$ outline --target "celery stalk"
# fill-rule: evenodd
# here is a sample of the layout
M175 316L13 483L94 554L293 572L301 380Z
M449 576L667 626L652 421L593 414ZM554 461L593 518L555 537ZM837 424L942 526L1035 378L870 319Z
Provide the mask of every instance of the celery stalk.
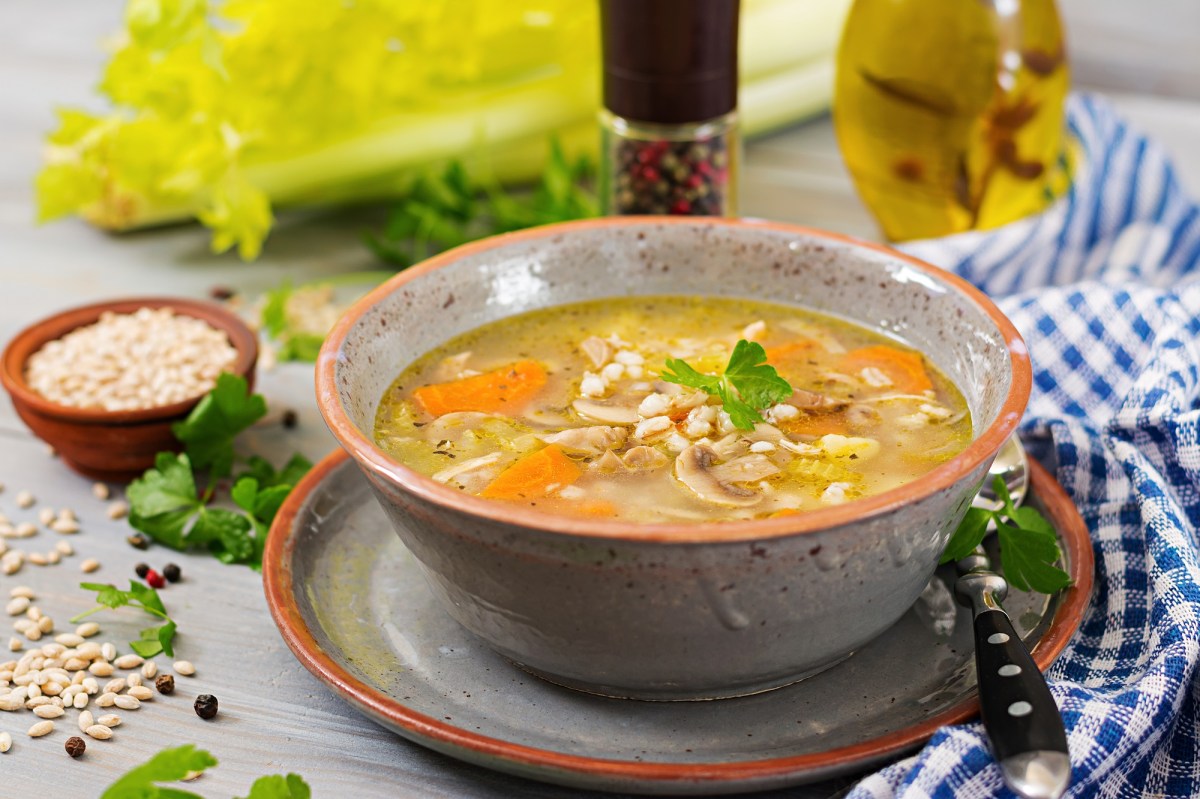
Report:
M419 172L456 157L509 183L532 180L544 164L548 136L557 135L569 152L595 153L599 49L595 2L574 0L361 0L351 3L305 0L128 0L126 24L100 86L115 108L103 117L63 110L59 129L48 137L45 166L37 180L40 219L75 213L106 229L125 230L195 217L213 229L214 251L236 246L244 259L255 257L273 222L273 207L338 203L399 197ZM849 0L743 0L740 104L749 135L792 122L827 107L830 95L829 66Z

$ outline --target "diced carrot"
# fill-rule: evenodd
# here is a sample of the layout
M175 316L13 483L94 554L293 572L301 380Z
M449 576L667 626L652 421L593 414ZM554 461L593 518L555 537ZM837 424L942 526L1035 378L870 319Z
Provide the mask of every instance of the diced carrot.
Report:
M784 508L769 514L767 518L774 518L795 515L802 513L799 509L789 508Z
M563 453L557 445L550 445L518 460L502 472L480 492L480 496L495 499L513 500L536 499L575 482L582 474L580 467Z
M845 413L841 411L828 411L824 412L810 411L802 411L801 415L795 419L780 422L778 426L787 433L791 434L819 436L827 434L847 434L849 430Z
M617 515L617 508L613 503L606 500L593 499L576 502L572 502L569 506L564 506L564 509L579 515L597 517L612 517Z
M816 343L808 338L765 348L767 363L782 372L793 372L807 365Z
M890 379L895 390L907 393L921 393L934 387L924 366L923 359L920 354L884 345L877 345L858 349L846 353L841 360L841 367L845 372L858 376L864 368L875 368L882 372Z
M534 360L523 360L497 370L453 381L425 386L414 390L413 394L424 410L436 417L452 412L473 411L486 413L515 414L545 386L547 378L544 368Z

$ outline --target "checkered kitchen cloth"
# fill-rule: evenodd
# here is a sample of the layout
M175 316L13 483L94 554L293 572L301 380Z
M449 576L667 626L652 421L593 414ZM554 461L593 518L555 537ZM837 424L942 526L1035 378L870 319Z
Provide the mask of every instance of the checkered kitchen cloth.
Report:
M1163 150L1125 124L1101 97L1077 96L1070 99L1068 121L1084 152L1072 193L1043 214L1000 228L905 245L907 252L961 274L993 297L1022 333L1032 352L1034 390L1020 433L1055 465L1057 477L1082 513L1091 534L1096 563L1096 587L1081 628L1047 674L1068 730L1075 797L1200 797L1200 703L1196 661L1200 660L1200 555L1196 531L1200 520L1200 208L1184 193ZM849 793L853 799L940 797L1009 797L979 722L941 729L921 752L865 779Z

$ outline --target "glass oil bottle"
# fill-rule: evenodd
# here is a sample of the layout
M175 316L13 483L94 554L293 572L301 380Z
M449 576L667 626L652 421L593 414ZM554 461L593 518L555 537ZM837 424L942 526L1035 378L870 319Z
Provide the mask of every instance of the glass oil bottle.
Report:
M940 236L966 230L993 228L1040 211L1069 187L1070 165L1063 110L1069 83L1061 23L1053 0L856 0L848 16L837 57L834 121L841 153L862 198L890 239L896 241Z

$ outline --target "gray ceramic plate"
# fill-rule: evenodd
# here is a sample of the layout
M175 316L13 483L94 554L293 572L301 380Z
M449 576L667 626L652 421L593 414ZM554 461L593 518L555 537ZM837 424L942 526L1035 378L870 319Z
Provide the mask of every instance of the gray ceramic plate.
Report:
M936 602L919 601L893 628L841 664L801 683L755 696L711 702L653 703L601 698L568 690L527 675L474 639L437 606L415 562L391 528L358 468L340 451L324 459L291 495L274 524L263 564L268 603L286 641L303 664L366 715L410 740L476 764L535 779L591 789L671 794L763 789L816 781L880 763L922 743L940 726L965 719L977 712L970 620L967 611L949 603L939 622ZM1091 586L1092 554L1083 522L1053 479L1034 463L1031 498L1057 525L1075 587L1053 598L1016 593L1005 603L1042 669L1051 662L1078 626ZM938 576L945 582L953 578L945 568Z

